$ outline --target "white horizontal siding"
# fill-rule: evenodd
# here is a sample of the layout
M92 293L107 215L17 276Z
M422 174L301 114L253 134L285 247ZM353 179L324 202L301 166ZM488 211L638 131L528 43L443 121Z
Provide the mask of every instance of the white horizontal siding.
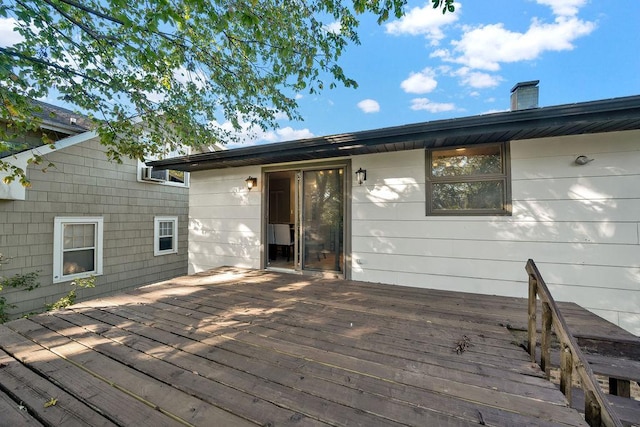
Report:
M516 222L503 219L469 220L434 219L426 218L422 220L404 221L357 220L353 219L353 237L370 236L417 239L424 238L462 240L504 241L561 242L584 243L617 244L638 244L637 224L631 223L624 223L614 224L607 222L555 222L551 220L536 222L532 216ZM355 212L354 218L360 216Z
M522 253L526 253L537 262L574 265L585 265L621 268L640 268L640 245L633 244L608 245L562 242L558 243L523 241L456 240L450 239L378 237L368 236L363 236L354 240L352 247L354 252L363 253L374 253L404 255L415 255L427 257L440 257L463 260L468 259L480 259L512 261L522 262Z
M535 259L557 300L573 301L635 333L640 334L640 167L640 131L521 141L511 143L511 161L513 213L509 216L426 216L425 155L423 150L352 157L353 168L367 169L367 182L361 186L352 182L351 218L352 278L358 280L470 292L523 297L527 295L527 277L524 266L528 258ZM256 189L248 192L244 181L248 175L261 177L258 167L192 173L190 195L189 268L191 273L223 265L256 268L261 266L261 178ZM585 155L595 160L584 166L574 165L577 155Z
M386 270L444 276L453 276L472 279L483 278L499 281L519 282L527 279L522 260L506 260L482 258L468 258L432 256L380 253L368 253L365 261L360 259L361 265L371 270ZM545 265L550 264L554 267L543 276L548 285L554 285L593 288L622 291L629 291L640 294L640 268L636 267L544 263L539 262L540 269ZM595 301L593 307L606 308Z
M570 221L593 222L595 214L607 211L608 215L606 219L610 222L637 222L640 209L640 199L587 199L583 198L568 200L513 200L512 220L507 222L520 221L541 221L566 222ZM425 215L425 202L378 202L363 209L356 210L354 216L355 220L421 220ZM355 207L360 203L354 202Z
M557 300L573 301L635 333L640 335L640 167L640 132L632 131L512 142L511 154L513 215L509 216L454 216L426 217L425 212L426 199L424 151L420 150L354 157L353 164L367 169L368 179L362 187L355 184L352 190L352 275L354 279L404 285L513 296L527 296L525 264L528 258L535 259ZM573 162L578 155L585 155L595 160L581 167Z
M196 172L192 173L191 177L189 221L189 272L194 273L213 268L226 265L239 267L260 268L261 232L261 179L258 180L258 186L250 191L246 188L245 180L249 175L260 177L260 168L239 168Z
M564 200L568 199L577 201L593 199L598 200L629 199L637 199L638 174L634 175L600 176L554 178L538 179L512 180L513 193L518 195L520 201L529 200ZM615 188L615 192L605 190Z

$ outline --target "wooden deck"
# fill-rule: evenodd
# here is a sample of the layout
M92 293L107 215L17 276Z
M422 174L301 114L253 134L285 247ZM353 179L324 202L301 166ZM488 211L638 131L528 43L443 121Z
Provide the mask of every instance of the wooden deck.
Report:
M222 268L202 274L180 278L112 297L78 304L65 310L13 321L0 326L0 426L44 425L63 426L151 426L188 425L211 426L309 426L313 425L356 426L436 426L489 425L512 426L585 425L580 413L568 407L563 395L530 360L506 325L526 319L526 304L523 300L298 276L271 272ZM585 319L583 312L576 311L574 319Z

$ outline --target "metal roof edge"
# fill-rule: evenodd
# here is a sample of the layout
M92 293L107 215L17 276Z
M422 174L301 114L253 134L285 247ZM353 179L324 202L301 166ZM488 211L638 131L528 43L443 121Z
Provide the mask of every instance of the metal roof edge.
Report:
M459 133L478 133L485 129L500 127L508 128L518 124L537 123L543 120L556 120L568 124L574 121L592 119L597 116L606 116L613 113L636 110L635 116L640 117L640 95L631 96L521 110L501 112L423 122L383 128L323 136L284 142L239 148L223 151L195 154L174 158L148 162L150 166L165 168L174 167L189 171L189 165L219 161L228 161L256 156L269 155L276 151L284 156L288 152L321 149L337 144L354 143L384 144L388 139L411 138L420 135L435 135L455 130Z

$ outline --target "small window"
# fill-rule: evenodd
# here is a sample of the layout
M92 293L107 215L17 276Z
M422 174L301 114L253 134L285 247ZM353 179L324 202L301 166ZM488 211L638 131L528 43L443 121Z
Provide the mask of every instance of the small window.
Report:
M103 241L103 217L55 217L54 222L54 239L53 282L56 283L96 275L102 274Z
M188 173L186 172L174 170L158 170L154 168L141 165L140 170L140 176L143 181L149 181L161 183L170 183L183 186L187 186L188 182Z
M155 217L154 222L154 255L156 256L177 253L178 251L177 244L178 222L178 217Z
M508 144L492 144L469 147L461 147L452 149L432 150L427 150L427 215L509 215L511 211L511 201L508 154Z
M159 170L146 165L145 163L139 162L138 167L138 180L159 184L188 187L189 185L189 172L174 170ZM174 147L168 143L167 142L157 155L146 155L146 161L159 160L182 156L189 153L189 147Z

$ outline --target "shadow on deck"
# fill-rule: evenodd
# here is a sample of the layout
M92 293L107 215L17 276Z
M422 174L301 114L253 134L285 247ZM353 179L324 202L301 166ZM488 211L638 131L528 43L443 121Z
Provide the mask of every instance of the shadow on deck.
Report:
M508 328L526 320L526 300L310 277L262 271L221 268L204 273L175 279L116 296L77 304L69 309L18 320L0 326L0 425L27 425L154 426L177 425L226 426L257 425L282 426L333 425L389 426L492 425L512 426L585 425L582 416L568 405L560 390L547 380ZM573 304L569 317L591 331L607 328L620 334L620 330Z

